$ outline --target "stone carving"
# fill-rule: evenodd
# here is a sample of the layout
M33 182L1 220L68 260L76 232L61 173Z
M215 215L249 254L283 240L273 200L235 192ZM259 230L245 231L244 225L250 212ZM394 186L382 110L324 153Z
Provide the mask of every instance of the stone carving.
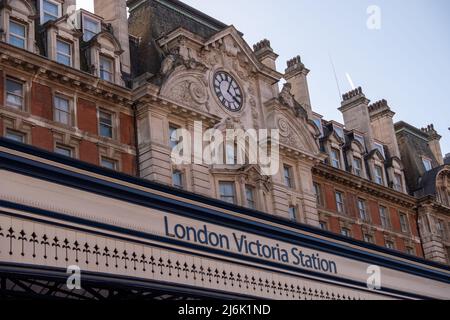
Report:
M292 86L290 83L285 83L281 92L279 95L279 100L281 104L288 108L292 109L297 117L300 117L307 118L307 113L305 109L301 104L297 102L291 92Z

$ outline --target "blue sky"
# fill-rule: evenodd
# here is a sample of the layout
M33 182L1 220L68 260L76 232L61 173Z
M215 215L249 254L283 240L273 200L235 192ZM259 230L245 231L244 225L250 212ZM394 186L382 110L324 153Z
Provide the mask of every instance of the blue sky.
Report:
M448 97L450 90L450 1L443 0L261 0L183 0L188 4L228 24L232 24L243 33L250 46L264 38L270 39L273 48L280 56L278 62L278 71L284 71L288 59L300 54L305 65L311 70L309 81L313 109L327 119L342 122L342 116L338 110L340 99L330 59L330 55L334 62L341 92L345 92L351 89L345 73L350 75L355 85L362 87L367 97L373 102L385 98L396 113L395 121L403 120L415 126L422 127L432 123L443 137L441 143L444 154L450 152L450 102ZM367 26L368 15L367 8L375 4L381 11L381 29L371 31ZM80 4L88 8L91 1L85 0Z

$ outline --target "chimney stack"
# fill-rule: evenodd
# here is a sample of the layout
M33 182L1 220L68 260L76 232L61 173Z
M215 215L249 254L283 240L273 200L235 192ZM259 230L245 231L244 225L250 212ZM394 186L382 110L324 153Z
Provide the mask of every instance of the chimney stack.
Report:
M431 150L436 159L440 166L444 164L444 160L442 154L440 143L442 136L439 135L435 129L433 124L429 124L426 128L422 128L422 132L426 133L428 136L428 142Z
M392 157L396 157L401 158L399 148L395 131L394 126L393 118L396 114L390 108L387 101L383 99L369 106L369 112L372 130L375 139L380 141L388 147L389 153Z
M308 117L312 117L312 109L307 80L307 76L310 72L301 61L301 57L297 56L287 62L287 68L284 77L287 82L291 85L292 89L291 91L296 101L302 105L308 113Z
M371 125L369 111L369 106L370 100L367 99L364 94L361 87L358 88L347 93L342 96L343 100L339 109L342 112L345 126L347 130L356 130L364 134L365 141L368 149L370 151L374 149L374 138Z
M129 37L128 26L127 7L126 0L94 0L95 15L96 14L104 18L105 23L110 23L113 29L114 35L118 40L122 48L123 52L120 58L122 66L122 71L127 74L131 74L131 63L130 58Z
M276 61L279 55L275 53L271 47L271 44L269 40L265 39L264 39L253 46L254 52L259 61L266 66L274 70L276 70Z

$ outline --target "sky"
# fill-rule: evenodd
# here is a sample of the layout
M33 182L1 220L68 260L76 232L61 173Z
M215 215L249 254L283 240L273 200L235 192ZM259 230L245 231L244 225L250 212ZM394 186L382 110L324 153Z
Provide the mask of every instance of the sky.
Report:
M262 0L183 0L189 5L229 25L233 25L242 32L248 44L252 45L265 38L271 41L272 48L279 56L277 63L278 71L284 72L287 60L299 55L307 68L311 70L308 78L313 110L328 120L342 121L342 114L336 109L340 106L341 94L352 89L351 81L355 87L361 86L367 98L374 102L385 98L396 115L394 121L402 120L420 128L432 123L443 137L441 143L443 155L450 152L450 43L450 1L446 0ZM78 0L79 5L92 11L92 0Z

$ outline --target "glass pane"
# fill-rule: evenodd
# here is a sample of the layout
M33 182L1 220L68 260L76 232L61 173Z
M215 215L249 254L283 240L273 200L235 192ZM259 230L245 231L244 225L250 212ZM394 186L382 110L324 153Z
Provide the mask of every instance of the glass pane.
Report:
M57 109L62 111L69 112L69 101L66 99L59 97L55 97L55 105Z
M23 84L19 82L11 80L8 79L6 82L6 88L8 93L13 93L13 94L18 96L22 96L23 88Z
M107 125L112 126L112 116L109 114L104 112L100 112L100 123Z
M92 33L94 34L98 32L99 28L99 24L98 22L91 19L87 17L84 17L83 23L84 21L84 26L85 32L87 31Z
M112 63L110 59L103 57L101 57L100 60L100 69L103 70L110 72L112 71Z
M10 33L20 37L25 38L26 34L25 30L25 26L12 21L10 21Z
M71 48L70 44L63 41L57 41L57 49L58 53L62 53L66 55L71 55Z
M24 142L24 136L23 134L10 131L7 131L6 136L4 136L8 139L18 142Z
M103 158L101 163L102 167L107 168L113 170L115 170L116 166L116 164L114 160L105 159Z
M173 175L173 185L178 188L182 188L183 184L182 173L177 171L175 171Z
M107 126L102 124L101 126L100 124L100 135L104 137L107 137L112 138L112 127Z
M46 0L44 0L43 3L43 8L45 12L57 17L59 14L59 6L56 4Z
M60 147L56 147L55 151L56 153L64 156L71 157L72 155L72 150L68 148Z
M57 61L62 64L69 66L71 66L71 61L70 57L65 55L59 54L57 56Z
M25 49L25 40L11 35L9 41L10 44L17 47L24 49Z

